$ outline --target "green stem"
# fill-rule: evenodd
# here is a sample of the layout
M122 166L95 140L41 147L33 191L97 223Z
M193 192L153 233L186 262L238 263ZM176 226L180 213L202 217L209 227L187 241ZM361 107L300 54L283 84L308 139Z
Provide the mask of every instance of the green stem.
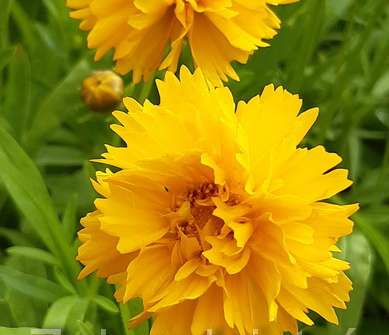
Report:
M142 89L139 96L139 102L142 103L149 97L153 86L155 77L155 72L150 78L148 81L143 84Z
M389 166L389 129L387 133L385 149L383 157L382 165L379 176L377 180L377 186L382 185L385 181L385 175Z
M128 321L131 317L130 308L129 310L128 304L120 304L119 306L122 322L124 330L124 335L135 335L135 333L134 331L129 329L128 326Z

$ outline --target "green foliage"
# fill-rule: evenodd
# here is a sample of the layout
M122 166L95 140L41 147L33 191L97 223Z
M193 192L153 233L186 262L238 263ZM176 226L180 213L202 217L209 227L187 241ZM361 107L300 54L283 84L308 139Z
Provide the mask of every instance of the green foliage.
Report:
M20 328L14 329L16 328L10 328L0 327L0 335L31 335L31 328Z
M4 266L0 266L0 277L7 286L10 287L27 296L49 302L52 302L56 300L66 294L66 291L60 286L46 279L31 275L20 272L15 270L10 267Z
M29 335L32 328L64 328L68 334L89 335L104 327L111 334L142 335L149 333L149 322L144 323L136 330L127 330L127 320L143 308L138 300L118 306L112 298L112 287L94 277L79 282L76 278L80 268L74 258L77 246L76 233L79 228L79 218L89 210L95 196L88 179L95 173L88 161L99 156L104 149L103 143L118 144L120 140L108 130L111 115L93 113L84 106L80 98L80 83L92 70L112 67L110 56L99 63L93 63L93 53L85 48L85 37L78 29L78 23L69 19L64 0L0 0L0 247L5 251L0 253L0 335ZM335 201L342 203L360 202L362 210L354 217L356 234L342 241L344 252L342 256L351 262L354 287L349 310L339 312L340 327L320 325L304 330L304 334L321 335L343 335L350 328L357 328L356 334L388 334L389 292L388 288L389 260L389 182L389 4L387 0L303 0L296 4L277 9L284 22L279 36L272 41L271 47L254 53L247 65L234 65L241 77L241 83L228 82L236 100L248 99L257 94L268 82L280 85L300 94L306 107L319 106L321 111L319 119L306 142L309 147L320 143L344 157L343 166L350 169L355 186ZM126 94L142 101L148 98L156 102L158 98L154 81L133 85L126 75Z
M342 246L343 250L343 257L349 261L352 265L350 272L350 276L353 282L353 291L351 294L351 301L346 312L340 313L340 326L336 326L332 325L328 327L327 335L342 335L347 334L348 329L357 328L360 322L362 315L364 302L365 302L367 291L370 282L373 264L373 257L371 249L365 237L359 233L354 233L351 237L344 241Z

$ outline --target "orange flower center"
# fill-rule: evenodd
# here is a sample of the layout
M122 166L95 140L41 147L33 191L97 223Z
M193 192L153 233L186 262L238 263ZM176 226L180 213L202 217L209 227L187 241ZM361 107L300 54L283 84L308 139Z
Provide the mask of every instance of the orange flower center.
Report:
M189 238L193 237L197 239L203 249L207 244L204 240L204 237L209 233L218 235L223 225L223 221L212 214L216 207L213 202L212 198L221 196L226 193L225 189L213 183L205 183L197 187L190 190L180 199L177 200L175 208L170 215L171 219L171 237L175 239L181 239L184 235ZM208 230L206 234L202 234L204 230Z

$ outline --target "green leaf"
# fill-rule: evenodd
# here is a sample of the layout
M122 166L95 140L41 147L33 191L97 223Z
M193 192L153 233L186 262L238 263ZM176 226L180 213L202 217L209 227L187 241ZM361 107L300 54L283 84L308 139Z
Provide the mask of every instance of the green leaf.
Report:
M79 303L74 306L70 312L66 329L67 329L69 334L75 334L78 328L79 328L79 324L80 322L84 322L86 318L86 314L90 305L90 301L85 299L80 299Z
M87 300L76 296L68 296L60 299L55 302L49 309L45 317L43 324L43 328L57 328L65 330L65 334L74 334L79 328L79 323L83 321L88 308L89 304Z
M5 48L7 49L0 50L0 72L2 71L4 67L8 64L15 52L15 49L13 48Z
M106 311L114 314L119 313L119 309L116 303L113 301L112 300L100 295L98 295L93 298L93 299L96 304L101 308Z
M79 149L65 146L51 145L42 148L38 153L36 160L38 165L49 166L82 166L83 162L87 159L86 155L81 151Z
M323 23L325 16L325 1L321 0L313 0L308 2L304 8L306 12L301 19L304 20L304 28L299 31L301 36L299 36L301 42L305 47L296 49L296 57L292 59L290 64L291 70L289 74L289 81L288 88L291 90L296 90L301 88L304 80L304 70L311 60L314 54L314 52L320 40L320 36L323 29ZM307 27L309 27L309 33L307 33ZM296 35L297 31L295 31Z
M2 227L0 227L0 236L5 238L13 244L16 245L32 246L32 244L28 237L18 231Z
M66 290L70 293L72 294L76 294L76 291L74 287L60 269L56 268L55 270L54 268L54 275L58 283Z
M0 14L0 49L7 45L8 39L8 27L10 10L11 0L2 0ZM0 69L1 71L1 66Z
M2 167L2 172L1 177L8 191L21 211L29 221L41 238L44 243L48 246L50 250L56 250L54 242L50 233L50 228L51 224L55 224L57 220L56 215L46 188L39 172L31 160L10 135L4 130L0 128L0 163Z
M33 20L30 19L27 14L23 7L20 3L20 1L12 1L11 10L12 17L16 25L20 31L23 38L24 45L26 45L31 50L36 46L37 42L37 38Z
M85 163L83 169L75 171L74 173L52 174L47 178L47 184L53 199L58 208L67 208L69 201L76 193L78 197L77 207L83 214L91 209L91 205L96 198L96 194L91 185L90 180L91 176L88 168L91 164ZM78 223L78 217L77 219L77 225Z
M11 311L8 303L5 299L1 298L0 299L0 324L8 327L13 325L14 323ZM0 292L0 297L3 295L2 292Z
M43 301L27 295L11 287L7 287L7 291L5 299L7 301L13 320L12 324L10 326L28 327L28 326L40 324L44 314L44 312L47 308L47 301Z
M80 320L79 325L79 330L77 334L80 335L95 335L92 324L88 322L81 322Z
M328 12L329 20L337 19L343 16L346 11L351 4L352 4L353 0L344 0L340 1L336 0L329 0L328 3Z
M348 138L348 149L350 157L350 164L351 176L352 180L356 180L359 175L361 162L361 145L360 140L356 131L353 131Z
M57 20L61 19L60 18L60 12L58 6L58 1L47 0L43 0L43 3L46 7L50 15L56 19Z
M17 143L5 130L0 127L0 162L2 169L1 177L7 189L17 206L26 218L41 239L52 253L60 260L60 264L65 270L71 280L75 280L76 275L79 271L79 267L68 251L68 246L64 237L64 233L49 195L41 176L35 165Z
M42 277L39 277L23 273L13 269L13 268L6 266L0 265L0 277L8 287L10 287L28 296L44 301L50 302L54 301L67 294L65 290L60 286Z
M20 139L26 129L30 108L31 84L31 71L29 58L23 47L17 46L15 53L10 62L9 66L7 86L3 110L3 114L13 129L13 131L18 139Z
M3 282L6 288L5 297L11 312L14 321L11 326L27 327L33 325L40 325L43 317L48 307L48 302L28 295L8 285ZM47 272L45 266L40 262L32 262L24 257L16 256L8 256L6 263L7 267L31 276L41 278L47 278Z
M46 314L43 324L43 328L54 328L65 329L68 319L72 309L80 302L80 298L76 296L68 296L59 299L52 304Z
M11 311L9 307L9 304L5 297L8 290L4 284L0 280L0 324L6 327L11 327L14 323L13 317Z
M10 328L0 327L0 335L31 335L31 328Z
M73 110L69 106L74 106L80 103L80 94L78 89L81 85L82 80L91 72L90 68L88 64L85 60L82 60L73 68L67 76L45 99L39 109L33 121L31 129L28 138L28 142L31 147L36 147L44 137L70 116L67 114Z
M71 196L65 209L62 220L63 226L69 243L73 242L77 227L78 223L77 217L78 195L74 194L75 195Z
M58 265L58 261L57 260L53 255L48 252L41 249L30 247L16 246L14 246L7 249L7 253L11 255L17 255L25 257L33 260L37 260L50 265Z
M357 328L360 322L368 288L373 265L373 254L369 244L365 237L361 233L355 232L354 234L344 240L343 247L343 255L345 259L351 263L350 277L353 283L353 290L351 293L351 299L349 304L347 310L339 312L339 326L334 326L332 325L328 327L328 335L345 335L349 329Z
M143 311L143 304L141 299L133 299L126 304L120 304L119 306L122 319L123 323L123 327L126 335L140 335L149 334L149 324L147 320L134 329L128 329L128 320L133 317L137 315Z
M375 228L375 226L368 222L365 217L360 214L355 214L355 219L359 228L374 247L381 258L386 268L388 275L389 273L389 243L387 239L380 231Z
M386 71L374 85L373 94L377 99L383 97L387 96L389 93L389 71ZM389 125L387 120L388 118L386 114L386 120L385 124L388 128Z

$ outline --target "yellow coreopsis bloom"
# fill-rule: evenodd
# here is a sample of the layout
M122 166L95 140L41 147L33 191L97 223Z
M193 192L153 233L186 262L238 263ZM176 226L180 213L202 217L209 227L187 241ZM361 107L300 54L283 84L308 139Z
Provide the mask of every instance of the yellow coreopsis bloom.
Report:
M155 0L151 1L129 0L67 0L68 7L72 9L71 16L82 21L80 28L89 31L88 46L97 50L95 59L99 59L111 49L115 49L114 58L117 64L116 69L121 75L133 71L133 82L139 82L143 76L146 80L157 68L168 68L175 72L181 54L184 41L188 41L195 64L202 69L207 78L217 85L221 86L221 80L227 81L227 76L237 80L239 79L231 65L232 61L246 63L250 54L260 47L267 46L266 39L273 38L280 25L280 21L268 5L288 4L299 0Z
M145 311L137 320L156 314L151 335L204 335L209 328L216 334L254 334L279 335L287 331L297 334L297 320L312 326L308 311L313 310L331 322L338 323L334 307L345 308L352 284L344 273L350 264L334 257L334 253L340 251L336 245L338 239L352 232L352 222L348 217L358 209L357 205L338 206L324 201L350 186L347 170L334 168L342 161L338 155L326 152L322 145L311 149L297 147L317 118L318 110L312 109L300 114L301 100L280 87L267 86L261 94L247 103L241 102L236 106L228 88L211 88L199 70L192 74L184 67L179 78L168 72L164 81L159 81L160 105L147 102L142 106L129 97L123 101L130 112L114 112L121 124L111 127L126 143L125 147L108 147L101 161L120 169L98 173L94 186L102 198L95 200L96 210L81 220L84 228L80 233L81 242L78 258L85 266L81 277L94 271L119 286L115 296L121 303L138 296L143 299Z

